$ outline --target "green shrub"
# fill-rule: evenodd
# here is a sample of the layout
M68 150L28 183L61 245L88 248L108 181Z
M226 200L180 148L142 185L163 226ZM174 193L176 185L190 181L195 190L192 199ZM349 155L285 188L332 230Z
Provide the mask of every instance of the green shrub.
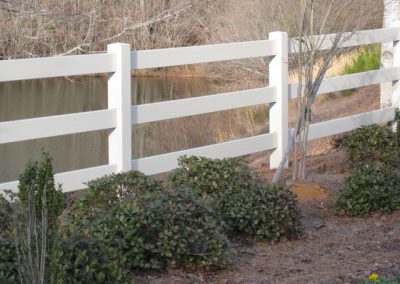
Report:
M396 139L396 135L390 129L375 125L364 126L354 131L345 139L344 143L345 149L351 162L356 166L359 166L368 162L379 163L386 165L395 166L398 162L398 152Z
M114 282L125 280L120 276L133 269L143 268L160 269L158 268L198 265L205 267L222 267L226 265L227 259L227 243L219 220L209 206L206 199L202 199L189 190L164 190L161 183L138 172L133 171L109 176L89 182L89 190L76 201L67 215L64 223L69 225L68 230L64 235L62 264L65 272L73 282L100 282L104 281L95 277L105 276L98 272L105 271L106 277L112 276ZM82 245L79 249L75 249L71 239L82 239ZM79 275L82 268L88 271L85 276Z
M12 214L13 214L10 202L7 200L0 194L0 283L10 284L18 282L18 273L16 263L16 251L14 241L12 238L12 223L13 225Z
M158 269L167 267L198 266L217 268L225 266L227 261L227 243L221 226L213 211L209 207L207 200L201 199L191 191L183 189L173 190L168 189L160 192L150 192L125 199L115 204L111 209L95 211L93 215L76 224L72 231L81 231L94 238L94 242L103 242L108 250L102 255L121 255L117 258L126 260L125 266L127 270L142 268L149 269ZM84 255L94 254L89 252ZM95 265L100 265L97 261Z
M13 203L11 209L11 203L0 197L0 220L1 224L0 241L0 283L32 283L34 278L45 279L46 283L55 280L53 272L57 269L53 257L58 251L58 237L57 233L58 227L58 218L64 208L64 197L60 188L56 189L54 182L51 159L47 153L43 153L42 158L40 162L29 161L24 171L19 178L19 190L18 194L9 193ZM44 271L35 271L42 261L46 263Z
M169 267L198 266L218 268L225 266L227 261L227 243L218 219L205 199L200 199L192 191L184 189L177 190L169 189L160 193L144 195L137 199L132 199L122 203L115 209L114 224L114 229L123 239L127 246L125 255L131 268L151 268L155 269Z
M68 213L69 217L73 219L80 218L83 216L91 215L94 208L98 208L109 209L121 200L128 197L134 197L143 192L157 192L161 191L163 187L161 183L137 171L131 171L127 172L108 175L88 182L89 189L74 202Z
M36 268L42 256L46 263L46 269L43 276L48 281L53 280L52 275L56 265L52 262L54 253L56 253L57 240L58 218L64 206L64 198L61 190L55 188L51 161L49 154L43 153L41 162L28 162L24 171L19 178L19 190L18 194L8 193L12 200L12 203L0 195L0 283L20 283L21 278L23 283L32 281L32 273ZM44 215L47 221L42 220ZM28 254L27 251L33 252Z
M255 179L245 161L239 158L221 159L210 159L202 157L191 156L191 157L184 156L179 159L179 168L174 171L170 174L169 179L173 187L184 187L198 190L202 193L207 194L212 194L219 193L232 187L240 186L244 187L252 183L254 183Z
M360 53L353 59L351 64L346 64L343 71L342 75L352 74L380 69L380 63L381 55L380 46L379 45L375 46L366 46L362 48ZM345 90L341 92L344 96L348 96L352 94L353 89L349 90Z
M161 183L136 171L108 175L88 182L89 189L77 198L65 216L61 252L58 261L65 276L60 284L79 283L129 283L129 268L125 257L127 246L116 227L120 220L115 219L118 206L127 199L135 199L142 194L161 191L162 187ZM124 228L128 230L133 228Z
M396 138L396 145L398 153L397 154L399 161L400 159L400 109L398 108L396 108L395 114L395 118L394 120L396 124L396 134L395 132Z
M369 71L380 69L380 61L381 53L379 45L375 46L367 46L363 47L360 53L353 59L351 64L346 64L344 68L343 74L351 74Z
M19 187L18 197L21 203L21 208L28 208L28 202L27 198L29 190L34 190L35 202L35 207L37 211L37 215L40 220L40 212L42 209L42 197L45 189L46 191L46 203L48 215L48 224L49 230L52 230L58 222L58 218L64 209L64 196L60 187L56 188L54 181L54 176L52 166L52 161L50 155L47 153L43 153L42 158L40 162L34 161L29 161L26 166L24 172L19 177Z
M290 239L295 238L302 234L302 229L300 221L301 214L295 194L286 188L274 185L253 185L246 188L227 189L221 196L217 206L219 214L225 224L227 231L230 236L242 235L247 236L252 236L259 240L278 241L283 237Z
M0 238L0 283L8 284L19 283L17 266L16 261L17 256L14 241L8 238Z
M195 157L182 157L179 162L179 168L169 177L173 185L189 188L203 196L209 196L212 206L224 223L228 236L251 236L261 240L277 241L282 237L294 238L301 233L300 218L300 211L294 194L285 188L271 185L263 186L259 184L244 160L239 158L217 160Z
M61 248L58 253L56 261L60 269L61 274L58 278L57 284L88 283L131 283L130 277L119 236L114 234L109 230L110 222L115 222L107 211L103 210L99 210L95 218L86 218L80 221L79 225L75 224L71 225L68 229L65 229L61 242Z
M399 208L400 208L400 177L391 169L385 166L369 164L365 164L355 169L351 176L347 178L345 187L336 201L336 211L344 210L346 212L350 215L364 215L379 210L386 213L391 212Z
M107 214L99 214L95 220L83 219L80 224L69 227L69 223L64 224L63 235L59 235L58 217L63 209L63 196L60 189L56 190L52 170L51 160L48 154L44 154L40 162L29 162L24 172L20 176L20 190L17 196L20 200L15 200L15 212L11 209L11 204L0 195L0 283L19 283L16 243L13 238L17 238L21 255L21 250L36 249L44 244L32 242L32 238L46 234L46 282L51 283L131 283L123 254L118 245L119 238L103 229L111 220ZM28 223L34 226L37 232L19 230L17 236L12 233L13 226L12 213L23 229ZM45 203L49 227L44 233L41 221L43 206ZM19 256L24 264L33 263L38 260L37 255L31 256L25 254ZM34 206L37 219L35 225L31 210L28 209ZM23 282L29 282L24 275ZM33 194L34 198L29 198L29 194ZM33 204L29 202L33 199Z
M12 208L10 202L3 197L0 192L0 239L4 238L5 237L9 237L12 230Z

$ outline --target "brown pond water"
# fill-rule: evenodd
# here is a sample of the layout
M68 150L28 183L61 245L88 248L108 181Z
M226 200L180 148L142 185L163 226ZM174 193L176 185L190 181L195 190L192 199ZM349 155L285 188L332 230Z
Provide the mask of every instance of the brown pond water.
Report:
M63 78L42 80L32 80L0 83L0 122L14 120L96 110L107 108L107 81L105 77L82 77L71 80ZM266 109L258 108L258 113L254 112L254 107L229 111L145 124L133 127L133 143L132 147L133 159L221 142L243 136L254 134L255 120L265 119ZM43 149L51 154L55 172L60 172L108 164L108 152L107 131L96 131L94 132L69 135L4 144L0 144L0 183L17 179L18 175L22 172L27 161L31 159L38 159ZM233 90L226 87L224 82L198 78L132 78L132 104L139 104L148 103L213 94Z
M107 80L103 77L88 77L71 80L63 79L34 80L0 83L0 121L5 121L80 112L103 109L107 108ZM15 180L29 159L38 159L42 148L53 156L55 172L59 172L100 165L108 163L107 152L107 131L97 131L95 132L69 135L0 145L0 182ZM208 94L211 81L203 79L187 78L182 79L144 78L133 78L132 83L132 100L134 104L139 104L204 95ZM134 142L133 149L133 158L151 155L177 150L181 147L191 147L182 143L165 143L157 133L162 130L163 124L154 125L156 123L142 125L133 129ZM214 138L208 137L204 142L209 142ZM157 139L149 143L145 142L151 139ZM189 140L183 136L181 140Z

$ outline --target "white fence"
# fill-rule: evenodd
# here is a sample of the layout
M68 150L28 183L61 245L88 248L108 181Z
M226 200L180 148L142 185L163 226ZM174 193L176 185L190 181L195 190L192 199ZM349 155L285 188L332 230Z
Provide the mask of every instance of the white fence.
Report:
M84 182L110 173L135 169L148 174L155 174L168 171L177 167L177 158L182 155L198 155L213 158L234 157L272 149L270 164L272 168L277 166L287 145L291 130L288 127L288 100L296 98L298 85L288 83L288 55L294 52L293 42L282 32L275 32L270 34L269 40L179 48L137 51L130 51L130 46L126 44L110 44L106 54L85 55L0 61L0 82L8 81L105 73L109 73L108 86L108 109L102 110L4 122L0 122L0 144L106 129L110 130L109 139L109 164L101 166L55 174L56 182L63 184L64 191L71 191L85 188ZM131 106L131 70L163 67L270 56L274 58L270 61L270 87L171 101ZM131 124L139 124L257 105L270 103L270 133L208 146L132 160L131 146L132 142ZM323 122L311 125L309 139L315 139L349 131L364 125L391 121L394 117L394 108L388 108ZM394 82L400 79L400 66L392 68L330 78L323 81L319 94L386 82ZM341 46L347 47L385 42L396 42L400 40L400 29L393 28L357 32ZM18 181L0 183L0 189L18 190ZM333 35L327 37L322 49L329 48Z

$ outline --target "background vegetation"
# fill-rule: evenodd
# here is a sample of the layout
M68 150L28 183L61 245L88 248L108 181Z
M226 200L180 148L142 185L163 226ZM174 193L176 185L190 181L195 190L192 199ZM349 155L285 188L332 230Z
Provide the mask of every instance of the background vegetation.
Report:
M0 29L0 59L43 56L62 54L79 54L105 50L108 43L116 41L130 43L135 50L228 42L267 39L269 31L284 30L293 35L297 32L297 19L299 15L298 1L290 0L213 0L133 0L112 1L90 0L86 1L64 0L55 5L51 0L19 0L15 1L3 0L0 4L0 25L4 28ZM330 23L331 30L336 30L338 25L345 24L349 28L364 29L382 27L382 1L368 0L356 0L343 14L343 19ZM225 65L210 64L212 70L219 75L221 71L233 73L232 65L246 75L256 74L264 78L266 61L261 59L242 60ZM320 11L324 10L325 1L318 1Z
M380 69L381 50L380 46L373 45L371 46L363 46L358 54L353 58L351 63L345 64L342 75L352 74L357 73L370 71ZM342 94L346 96L351 95L354 89L352 89L342 91Z

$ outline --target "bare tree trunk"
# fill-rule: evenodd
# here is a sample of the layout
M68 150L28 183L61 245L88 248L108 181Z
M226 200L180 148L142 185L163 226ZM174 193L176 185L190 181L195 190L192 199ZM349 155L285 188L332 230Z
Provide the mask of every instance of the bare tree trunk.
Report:
M384 10L383 27L387 28L392 27L400 27L400 0L383 0L384 6ZM381 68L389 68L393 66L393 43L391 42L389 43L383 43L381 47ZM392 82L381 83L381 93L380 102L381 108L389 107L392 103Z

